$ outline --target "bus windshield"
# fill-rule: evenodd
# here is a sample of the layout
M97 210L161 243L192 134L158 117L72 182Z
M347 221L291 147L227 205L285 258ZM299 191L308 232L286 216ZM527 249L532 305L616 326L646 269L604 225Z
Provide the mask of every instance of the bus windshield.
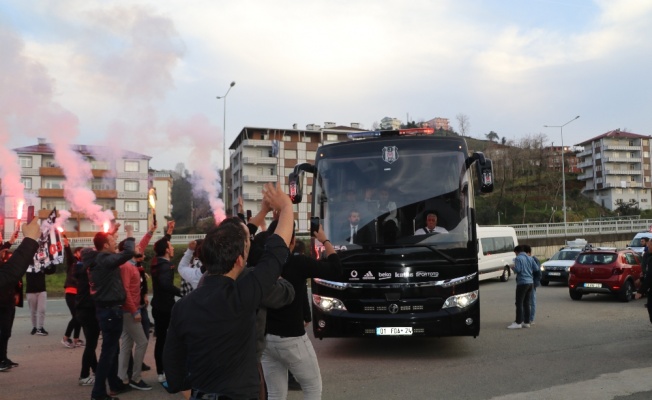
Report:
M321 218L326 233L331 242L342 250L364 247L425 246L443 249L466 247L471 234L469 211L473 199L468 194L471 179L465 165L466 153L455 148L433 149L421 142L412 146L386 146L380 151L370 148L361 152L359 147L354 156L336 153L318 160L313 195L315 215Z

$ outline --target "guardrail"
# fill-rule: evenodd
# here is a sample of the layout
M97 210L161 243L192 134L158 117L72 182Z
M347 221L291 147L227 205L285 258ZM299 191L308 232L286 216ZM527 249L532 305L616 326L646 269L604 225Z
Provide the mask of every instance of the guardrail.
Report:
M568 222L565 227L563 223L537 224L532 224L510 225L516 230L517 238L534 238L557 237L582 237L588 235L592 235L622 233L632 233L645 231L649 231L652 226L652 220L648 219L640 219L638 220L618 220L598 221Z

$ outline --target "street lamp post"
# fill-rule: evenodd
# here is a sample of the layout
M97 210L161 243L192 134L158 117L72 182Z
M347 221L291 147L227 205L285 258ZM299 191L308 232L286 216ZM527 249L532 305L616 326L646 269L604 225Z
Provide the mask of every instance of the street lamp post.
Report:
M225 208L228 204L226 188L226 167L227 147L226 124L226 100L227 96L231 89L235 85L235 81L232 81L226 93L222 96L218 96L215 98L224 100L223 111L223 159L222 182L222 193L224 198Z
M558 126L544 125L544 127L549 128L560 128L561 142L561 148L562 170L562 192L563 204L562 204L564 223L564 227L565 235L567 232L567 216L566 201L565 178L565 170L564 155L563 132L563 127L578 119L580 117L579 115L564 124Z

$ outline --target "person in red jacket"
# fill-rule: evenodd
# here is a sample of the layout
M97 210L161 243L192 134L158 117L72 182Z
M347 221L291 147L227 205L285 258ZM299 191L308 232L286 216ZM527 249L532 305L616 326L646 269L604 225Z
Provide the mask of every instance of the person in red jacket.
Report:
M120 266L120 273L126 294L126 299L123 305L123 328L119 355L118 376L124 384L138 390L149 390L153 388L142 380L141 374L144 357L148 346L148 341L141 324L141 309L140 305L141 293L141 279L137 264L139 259L142 259L144 251L153 236L156 226L152 225L136 247L136 253L133 258ZM135 349L133 359L133 367L131 380L128 375L129 363L135 343ZM118 245L119 252L124 249L124 241Z

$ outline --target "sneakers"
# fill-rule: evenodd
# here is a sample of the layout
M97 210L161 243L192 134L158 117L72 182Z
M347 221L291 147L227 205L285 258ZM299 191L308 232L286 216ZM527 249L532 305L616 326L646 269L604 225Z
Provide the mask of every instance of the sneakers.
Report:
M80 339L76 339L74 342L74 347L85 347L85 343L84 340Z
M522 328L522 324L519 324L515 322L512 323L512 324L507 327L507 329L520 329Z
M42 326L41 328L37 329L36 332L37 335L46 336L49 334Z
M530 328L531 326L531 324L529 323L523 323L522 326L524 328Z
M144 363L142 365L141 371L145 372L146 371L150 371L151 369L152 368L148 365Z
M159 383L162 383L166 381L167 380L165 375L164 373L162 374L158 374L157 379Z
M90 375L86 378L80 378L79 381L79 385L82 386L90 386L94 385L95 379L92 375Z
M1 361L0 364L0 372L3 371L7 371L12 368L6 361Z
M67 348L73 348L75 347L72 340L70 339L65 339L65 338L61 340L62 345Z
M132 380L130 380L129 385L130 387L135 389L144 391L149 390L153 389L152 388L151 386L147 384L141 379L139 382L135 382Z
M33 327L32 332L31 330L30 334L33 335L37 333L37 328Z
M18 367L19 365L18 363L14 362L8 358L3 361L3 362L9 366L11 368Z
M126 392L130 390L130 385L128 384L122 383L120 387L113 389L115 388L110 388L110 393L109 391L110 396L115 396L122 393Z

